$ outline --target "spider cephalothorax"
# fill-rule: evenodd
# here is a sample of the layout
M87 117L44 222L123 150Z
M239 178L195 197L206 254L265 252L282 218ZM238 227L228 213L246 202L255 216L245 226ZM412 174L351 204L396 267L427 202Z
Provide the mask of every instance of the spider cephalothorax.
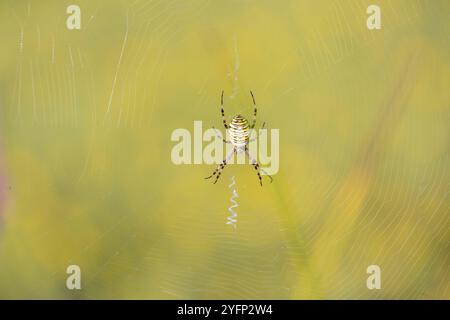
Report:
M252 124L250 125L246 118L241 115L237 115L233 117L231 123L228 124L225 118L223 103L223 92L222 90L221 99L221 114L224 127L229 131L230 141L223 139L224 143L230 143L233 145L233 149L230 153L215 170L210 176L205 178L206 179L216 176L214 183L217 182L224 168L231 158L236 153L245 152L249 158L258 175L259 181L262 187L262 182L261 171L265 173L260 167L258 163L251 155L248 149L250 130L255 128L257 111L256 103L252 92L250 91L254 107ZM272 183L272 177L266 174L269 178Z

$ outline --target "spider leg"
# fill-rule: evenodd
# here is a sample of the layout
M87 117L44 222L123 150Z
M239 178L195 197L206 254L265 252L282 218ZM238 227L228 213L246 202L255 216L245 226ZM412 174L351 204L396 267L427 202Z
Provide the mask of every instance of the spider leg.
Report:
M262 172L269 177L271 184L273 180L274 179L263 170L258 163L251 155L247 147L246 146L245 151L255 169L259 179L260 184L262 187L262 178L260 172Z
M219 134L217 134L218 130L213 126L212 128L216 131L216 136L221 139L224 143L230 144L232 142L230 141L225 139Z
M257 109L257 108L254 96L251 90L250 93L252 98L254 109L253 116L253 120L251 125L250 128L254 128L256 123Z
M249 142L252 142L256 140L257 138L258 136L259 138L259 131L257 134L257 137L250 139ZM267 123L264 122L261 127L260 130L265 128L265 124Z
M206 179L213 178L211 177L216 176L214 183L214 184L217 183L218 180L224 168L230 160L236 150L236 148L233 148L229 154L218 166L211 175L205 178Z
M224 111L223 98L224 91L222 89L221 96L221 111L222 121L225 128L226 129L230 128L229 127L227 123L226 123Z

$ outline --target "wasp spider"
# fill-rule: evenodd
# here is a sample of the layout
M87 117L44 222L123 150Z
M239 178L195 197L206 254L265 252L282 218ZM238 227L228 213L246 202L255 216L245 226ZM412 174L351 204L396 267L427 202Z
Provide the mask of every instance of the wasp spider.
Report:
M221 97L221 114L224 127L229 131L230 141L223 139L224 143L231 143L234 147L224 160L218 166L211 175L204 179L215 177L214 185L217 182L223 170L234 154L245 152L251 163L256 171L261 187L262 185L262 181L261 172L268 176L268 177L272 183L272 177L265 172L251 155L248 149L250 130L254 128L256 123L257 108L253 93L250 91L254 107L253 118L250 126L248 120L241 115L237 115L233 117L231 123L228 124L225 118L223 103L223 96L224 92L222 90Z

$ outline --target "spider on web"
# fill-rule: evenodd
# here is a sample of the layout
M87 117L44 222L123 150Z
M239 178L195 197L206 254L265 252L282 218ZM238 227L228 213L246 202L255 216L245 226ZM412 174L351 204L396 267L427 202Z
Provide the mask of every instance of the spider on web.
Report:
M239 114L233 117L229 125L225 119L223 100L224 91L222 89L221 98L221 114L224 127L229 131L230 140L222 139L224 143L232 144L233 148L224 160L218 166L211 175L205 178L206 180L215 176L214 184L217 182L223 170L233 155L244 152L250 160L258 176L261 187L262 185L261 171L262 172L269 177L271 183L274 179L264 171L252 156L249 151L248 145L251 140L249 139L250 133L250 129L254 129L256 123L257 107L253 93L250 90L254 108L253 117L251 126L246 118ZM264 128L265 123L261 126Z

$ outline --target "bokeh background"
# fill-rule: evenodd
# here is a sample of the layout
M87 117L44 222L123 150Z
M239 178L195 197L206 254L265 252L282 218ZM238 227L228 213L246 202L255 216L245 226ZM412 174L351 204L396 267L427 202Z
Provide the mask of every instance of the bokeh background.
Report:
M449 2L445 0L209 1L205 0L123 1L76 0L30 1L0 0L0 298L50 298L67 299L94 298L181 299L243 298L306 299L449 299L450 91ZM259 119L280 130L280 170L272 182L261 187L251 166L227 166L218 184L203 179L215 168L210 165L174 165L170 160L172 131L177 128L193 129L193 120L202 120L205 127L220 126L219 97L223 88L228 117L239 112L251 116L250 88L259 104ZM232 175L236 180L238 222L236 230L226 224L231 194L229 187ZM366 26L366 6L375 3L381 7L382 30L369 31ZM81 266L82 290L66 289L66 267L72 264ZM366 268L373 263L381 267L382 290L366 289ZM66 7L73 3L81 7L81 30L66 29Z

